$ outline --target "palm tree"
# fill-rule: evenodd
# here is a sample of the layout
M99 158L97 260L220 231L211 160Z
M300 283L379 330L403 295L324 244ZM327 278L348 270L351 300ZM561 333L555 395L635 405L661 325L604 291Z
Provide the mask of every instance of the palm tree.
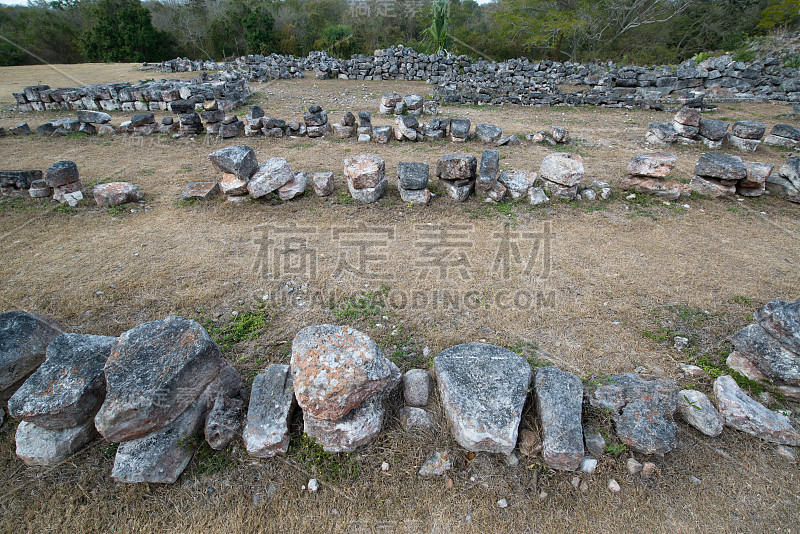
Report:
M449 0L432 0L431 7L431 14L432 18L431 25L425 31L435 51L439 51L446 50L451 41L448 22L449 16Z

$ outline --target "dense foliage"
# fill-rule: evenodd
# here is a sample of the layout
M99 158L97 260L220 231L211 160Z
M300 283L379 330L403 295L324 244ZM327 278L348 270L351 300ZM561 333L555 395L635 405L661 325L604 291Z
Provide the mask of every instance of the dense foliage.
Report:
M339 58L400 44L431 52L446 48L448 52L498 60L520 56L583 61L599 59L639 63L675 63L700 53L726 51L743 53L743 46L752 38L782 29L797 29L800 22L800 0L496 0L480 5L473 0L234 0L53 0L32 0L27 7L0 7L0 65L48 62L115 61L155 61L178 56L219 60L249 53L306 55L310 50L325 50Z

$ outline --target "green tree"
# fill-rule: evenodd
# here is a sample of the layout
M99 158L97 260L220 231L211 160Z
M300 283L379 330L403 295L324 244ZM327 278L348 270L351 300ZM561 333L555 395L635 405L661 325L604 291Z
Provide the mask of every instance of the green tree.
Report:
M142 6L139 0L100 0L93 8L95 23L81 38L86 58L92 61L109 62L113 61L128 62L157 61L168 58L172 51L172 40L169 34L153 29L150 12Z
M432 0L431 5L431 25L425 29L426 36L434 51L439 51L446 50L449 46L452 40L449 27L450 8L450 4L449 0Z
M259 4L253 9L248 8L249 12L244 18L242 23L244 36L249 52L253 53L268 54L274 49L274 37L273 33L274 19L265 4Z
M796 26L800 18L800 0L784 0L780 1L775 1L768 7L761 12L761 17L757 28L764 30L770 30L776 28L788 28Z

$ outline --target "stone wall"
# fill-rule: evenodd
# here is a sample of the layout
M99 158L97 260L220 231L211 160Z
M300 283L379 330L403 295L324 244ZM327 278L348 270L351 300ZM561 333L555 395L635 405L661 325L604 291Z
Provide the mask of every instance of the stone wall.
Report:
M210 76L203 73L198 78L190 80L164 80L133 83L127 82L85 86L77 88L61 88L53 89L46 85L41 85L26 87L23 92L13 94L19 111L71 110L138 111L154 111L167 110L169 103L178 100L190 100L198 104L212 100L231 102L231 108L240 105L249 99L250 93L248 81L239 75L230 73L220 73Z
M667 99L704 97L716 101L765 101L800 102L800 70L785 68L777 57L745 64L727 56L708 59L697 65L690 59L678 66L621 66L612 62L584 64L570 62L536 61L523 57L500 62L472 59L466 56L448 56L443 53L427 55L402 46L383 49L370 56L358 55L346 60L335 59L323 52L311 52L305 59L273 54L269 56L253 55L243 56L229 62L195 61L180 58L163 62L159 68L166 72L224 70L241 74L251 81L304 77L310 70L319 79L336 78L362 80L419 80L437 86L437 93L446 101L457 103L511 103L532 105L579 104L602 105L634 105L643 106ZM558 89L557 85L587 86L582 93L567 93Z

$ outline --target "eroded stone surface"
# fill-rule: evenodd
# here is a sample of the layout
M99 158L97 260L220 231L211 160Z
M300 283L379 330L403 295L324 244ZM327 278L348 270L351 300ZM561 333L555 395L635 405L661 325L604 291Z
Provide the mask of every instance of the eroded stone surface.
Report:
M95 415L103 401L105 393L104 366L117 339L113 337L78 334L60 334L46 349L47 358L42 364L24 383L9 400L9 413L15 418L34 423L37 427L54 430L76 427Z
M383 405L383 395L377 394L367 399L339 419L335 420L317 418L308 413L304 412L304 432L315 439L327 452L351 452L375 439L382 429L385 413Z
M678 410L682 417L687 423L706 435L713 437L719 436L723 430L723 422L716 409L708 398L704 393L694 390L681 390L678 395Z
M344 173L352 189L366 189L375 188L385 181L385 161L380 157L369 154L364 154L349 158L344 159Z
M384 357L376 343L365 334L347 326L315 325L299 330L292 343L291 369L297 401L305 413L317 419L338 420L371 396L395 388L401 380L401 374L396 365Z
M129 440L144 436L168 425L184 412L219 375L228 366L216 345L199 323L180 317L169 317L163 320L144 323L122 334L113 349L104 369L107 386L106 398L95 420L97 428L106 439L113 442Z
M584 169L581 156L577 154L559 153L553 153L547 155L542 162L539 174L546 180L568 187L576 186L584 176Z
M112 207L131 202L137 202L143 199L144 195L135 185L125 182L111 182L94 186L93 191L93 196L96 202L99 207Z
M584 447L581 416L583 396L583 387L580 379L570 373L549 366L537 368L534 375L534 388L537 410L542 429L542 455L545 463L553 469L573 471L577 469L584 455Z
M670 173L677 163L677 158L674 154L666 153L641 153L633 156L628 166L627 171L628 175L643 176L654 178L664 178Z
M58 430L45 429L24 420L18 425L16 433L16 454L25 464L32 465L52 466L60 463L89 442L96 436L93 420L89 419L77 427Z
M714 394L717 399L720 414L725 424L732 427L770 442L795 446L800 445L800 434L793 428L789 419L785 416L772 411L748 396L736 383L731 376L721 376L714 382Z
M289 445L289 421L294 401L294 394L290 366L274 364L269 366L264 373L258 374L254 379L251 393L246 425L243 434L243 439L248 453L252 456L262 458L267 458L286 453Z
M447 415L453 436L459 444L468 450L476 452L488 452L509 454L515 448L522 411L531 378L530 366L524 358L504 348L480 343L469 343L448 348L434 358L434 367L442 403Z
M0 400L8 399L21 384L24 379L44 361L47 347L55 337L62 333L61 327L53 320L40 315L23 312L7 312L0 315Z
M617 435L625 444L634 450L641 453L663 455L675 448L677 444L676 431L673 415L677 407L677 384L672 380L649 375L623 374L610 377L590 395L590 403L594 406L611 411L611 417L614 422Z
M259 198L268 195L294 179L294 174L284 158L274 157L260 164L252 176L248 184L248 190L253 198Z

